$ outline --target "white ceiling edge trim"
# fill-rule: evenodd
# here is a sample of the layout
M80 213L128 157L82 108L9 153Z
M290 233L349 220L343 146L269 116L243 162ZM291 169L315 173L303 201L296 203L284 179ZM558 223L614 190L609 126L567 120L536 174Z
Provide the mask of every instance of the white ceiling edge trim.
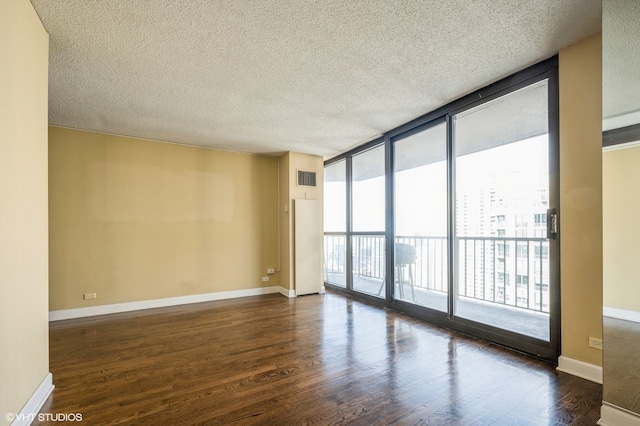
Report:
M633 141L635 142L631 142L619 144L603 147L603 152L607 152L625 149L640 146L640 141Z
M279 158L287 152L280 152L271 154L267 153L256 153L243 151L239 151L219 148L208 146L183 143L165 140L152 139L121 134L97 131L58 125L49 124L48 127L64 129L105 135L110 136L120 137L138 140L158 143L176 145L185 147L198 148L209 150L219 151L246 155Z
M603 119L603 131L606 131L629 126L640 123L640 110L620 115Z

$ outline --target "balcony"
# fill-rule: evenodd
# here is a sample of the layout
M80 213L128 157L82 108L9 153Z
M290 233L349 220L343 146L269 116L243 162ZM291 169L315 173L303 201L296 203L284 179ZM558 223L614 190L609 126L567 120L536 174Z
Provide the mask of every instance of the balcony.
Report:
M457 316L549 341L549 270L548 241L543 238L476 237L457 237L457 263L454 267L458 276L455 303L455 312ZM447 241L445 237L417 236L400 236L395 239L396 247L407 246L415 248L415 257L395 267L395 295L397 299L445 312L448 305ZM353 286L355 290L384 298L385 256L385 237L378 235L353 235L352 243ZM325 282L342 287L346 287L346 235L325 234Z

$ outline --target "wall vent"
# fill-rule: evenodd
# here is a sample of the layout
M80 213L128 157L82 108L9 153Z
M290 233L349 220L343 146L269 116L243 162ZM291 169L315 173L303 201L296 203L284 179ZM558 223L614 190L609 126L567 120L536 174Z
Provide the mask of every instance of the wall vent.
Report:
M299 169L298 174L298 185L301 186L311 186L315 187L316 185L316 172L300 171Z

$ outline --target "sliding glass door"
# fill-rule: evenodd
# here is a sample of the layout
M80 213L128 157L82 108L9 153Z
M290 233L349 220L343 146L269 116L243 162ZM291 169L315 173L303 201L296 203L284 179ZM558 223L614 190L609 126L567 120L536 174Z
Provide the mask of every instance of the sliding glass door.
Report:
M549 207L549 143L548 120L548 81L544 80L453 116L453 143L455 154L455 316L546 341L550 340L549 311L549 242L547 234L547 211Z

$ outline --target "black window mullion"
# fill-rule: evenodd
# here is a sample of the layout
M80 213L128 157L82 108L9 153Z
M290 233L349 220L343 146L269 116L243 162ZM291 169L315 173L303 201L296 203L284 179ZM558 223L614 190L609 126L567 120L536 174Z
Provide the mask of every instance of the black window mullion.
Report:
M549 160L549 193L548 208L555 208L559 219L561 211L559 190L560 186L559 167L559 101L558 68L553 69L547 72L548 84L548 108ZM561 313L560 296L561 292L560 271L560 241L561 235L559 232L557 238L548 240L549 250L548 254L549 264L549 280L548 287L549 291L550 337L551 347L555 349L556 356L560 356L561 320Z
M455 299L457 267L455 228L455 161L453 141L453 120L451 115L447 115L446 120L447 130L446 134L447 138L447 155L446 159L447 163L447 213L448 221L447 244L447 257L448 279L448 308L447 313L449 318L454 317L455 307Z
M394 192L394 181L393 150L392 144L390 138L385 138L385 163L386 185L386 195L385 199L386 219L385 227L386 243L386 272L385 276L386 286L386 305L390 307L395 297L394 291L395 273L395 220L394 209L395 211L394 201L395 197Z
M346 259L346 290L353 290L353 258L352 241L352 157L346 157L346 237L345 241Z

